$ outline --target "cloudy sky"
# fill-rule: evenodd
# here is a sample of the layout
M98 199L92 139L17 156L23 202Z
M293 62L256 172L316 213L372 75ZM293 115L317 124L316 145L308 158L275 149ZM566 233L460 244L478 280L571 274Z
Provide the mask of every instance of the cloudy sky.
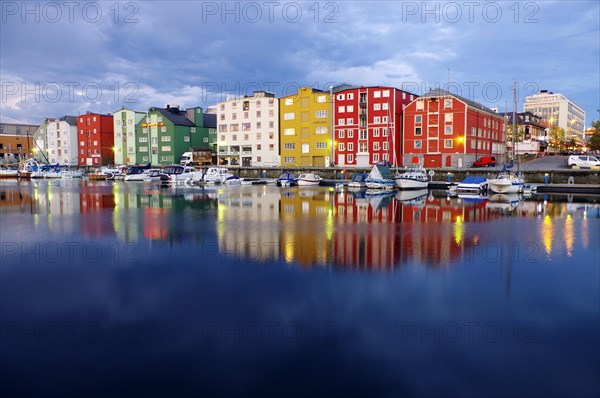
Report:
M472 1L466 2L378 1L227 1L121 1L37 2L2 1L0 28L1 121L39 124L43 118L92 112L113 113L122 106L143 111L149 107L176 104L182 107L207 106L229 97L250 94L256 90L272 91L278 96L293 94L301 85L326 89L332 84L389 85L419 94L439 86L491 107L512 110L512 84L517 81L518 110L522 110L524 96L546 89L566 96L586 110L586 125L597 119L600 106L600 7L598 1Z

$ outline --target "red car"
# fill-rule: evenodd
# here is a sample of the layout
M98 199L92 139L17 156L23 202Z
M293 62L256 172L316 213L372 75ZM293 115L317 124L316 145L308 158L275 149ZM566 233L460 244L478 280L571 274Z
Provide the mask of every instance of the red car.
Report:
M492 156L484 156L474 162L473 163L473 167L492 167L496 165L496 158Z

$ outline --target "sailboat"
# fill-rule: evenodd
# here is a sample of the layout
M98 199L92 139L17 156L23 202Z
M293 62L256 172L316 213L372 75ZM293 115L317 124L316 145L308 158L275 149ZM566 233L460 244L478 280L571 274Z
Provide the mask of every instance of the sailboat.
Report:
M520 175L518 171L516 172L509 170L512 166L512 160L511 165L507 166L505 165L495 178L488 180L488 189L493 192L502 194L511 193L518 193L523 192L525 185L526 185L523 179ZM515 138L516 108L516 81L513 86L513 104L512 127L512 138L513 144L512 146L513 154L514 159Z

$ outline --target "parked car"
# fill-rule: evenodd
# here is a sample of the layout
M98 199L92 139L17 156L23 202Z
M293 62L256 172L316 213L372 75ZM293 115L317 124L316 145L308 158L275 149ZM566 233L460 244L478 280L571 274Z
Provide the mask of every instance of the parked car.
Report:
M600 160L594 156L580 155L572 155L567 158L567 166L571 167L575 166L588 168L595 166L600 166Z
M475 161L472 166L475 167L492 167L496 165L496 158L492 156L483 156Z

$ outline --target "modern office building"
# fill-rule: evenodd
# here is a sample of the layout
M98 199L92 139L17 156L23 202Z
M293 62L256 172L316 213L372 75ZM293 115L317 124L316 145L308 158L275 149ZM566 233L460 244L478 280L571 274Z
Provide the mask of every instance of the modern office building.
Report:
M217 140L219 164L253 166L274 166L280 164L279 151L279 104L274 94L262 91L256 91L251 95L220 102L216 105Z
M539 116L551 126L558 126L564 129L565 133L565 138L567 141L574 139L578 142L583 142L585 133L585 111L572 101L567 98L563 95L554 93L547 90L541 90L539 93L525 98L524 111L529 111Z

